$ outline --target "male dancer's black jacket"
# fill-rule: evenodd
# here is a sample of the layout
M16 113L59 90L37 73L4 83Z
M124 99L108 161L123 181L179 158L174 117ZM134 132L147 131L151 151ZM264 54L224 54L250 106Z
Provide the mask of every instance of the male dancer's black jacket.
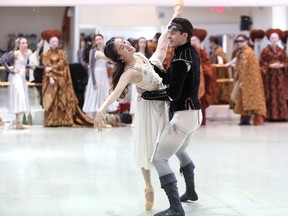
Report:
M200 101L198 99L198 92L200 81L200 59L198 53L195 48L193 48L189 42L176 48L171 63L170 67L167 71L167 73L162 72L164 71L156 70L156 71L163 80L164 85L165 84L169 86L166 89L152 92L147 91L142 94L142 98L149 100L163 100L170 101L170 106L169 110L171 114L172 112L191 109L196 110L201 109Z

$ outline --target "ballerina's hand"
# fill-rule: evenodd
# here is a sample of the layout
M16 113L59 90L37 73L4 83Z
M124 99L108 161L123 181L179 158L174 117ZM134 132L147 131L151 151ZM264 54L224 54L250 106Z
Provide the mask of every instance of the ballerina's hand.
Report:
M177 0L176 3L175 7L174 8L174 12L176 15L176 17L180 17L181 15L182 10L184 5L184 0Z
M97 112L96 116L94 120L94 128L95 128L99 131L97 132L102 132L102 128L104 128L107 124L106 119L104 113L100 112Z

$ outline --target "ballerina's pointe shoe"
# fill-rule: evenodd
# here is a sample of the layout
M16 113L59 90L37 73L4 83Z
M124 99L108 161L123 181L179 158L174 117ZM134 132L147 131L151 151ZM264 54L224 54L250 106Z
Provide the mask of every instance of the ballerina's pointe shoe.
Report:
M154 202L154 190L152 186L153 185L148 185L150 186L146 186L145 191L145 197L146 201L145 208L147 210L151 210L153 208Z

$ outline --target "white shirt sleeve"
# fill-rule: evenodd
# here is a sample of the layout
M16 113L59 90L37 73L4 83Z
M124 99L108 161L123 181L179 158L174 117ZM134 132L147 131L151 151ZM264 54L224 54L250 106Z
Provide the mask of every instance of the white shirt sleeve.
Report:
M218 55L217 58L218 65L219 64L223 64L224 62L223 58L222 57Z

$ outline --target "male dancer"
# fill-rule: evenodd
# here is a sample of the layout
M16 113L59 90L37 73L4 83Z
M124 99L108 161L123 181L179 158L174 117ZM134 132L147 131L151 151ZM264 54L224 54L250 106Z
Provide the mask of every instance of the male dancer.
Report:
M170 121L166 126L160 138L154 157L154 164L159 176L161 186L164 190L169 200L170 208L154 215L157 216L184 216L185 212L180 202L190 200L194 201L198 199L194 184L194 170L195 166L189 156L185 151L194 133L199 127L202 121L202 116L200 103L198 99L198 91L200 80L200 61L198 53L191 45L190 41L193 31L193 26L187 19L181 18L174 18L169 27L169 32L168 37L170 44L175 50L170 67L167 74L158 72L162 79L170 84L166 91L166 95L162 92L157 95L157 92L143 92L142 97L149 100L165 100L170 97ZM169 158L174 154L178 157L184 177L186 185L186 191L184 195L179 198L176 178L168 163Z

